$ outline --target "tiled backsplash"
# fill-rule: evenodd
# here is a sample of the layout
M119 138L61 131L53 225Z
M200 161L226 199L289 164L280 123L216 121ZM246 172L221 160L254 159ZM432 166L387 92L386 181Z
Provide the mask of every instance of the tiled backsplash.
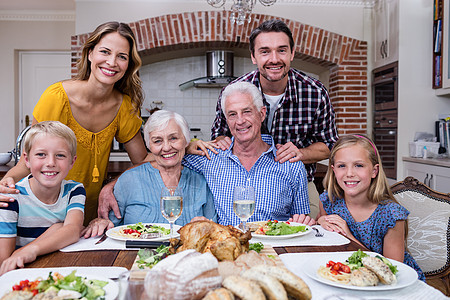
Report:
M209 140L210 136L210 129L215 117L215 110L217 101L221 88L198 88L194 87L181 91L178 85L193 79L206 76L206 56L195 56L191 57L168 60L151 64L145 65L140 69L140 76L143 82L143 87L145 95L145 100L142 109L142 116L149 116L148 111L156 106L153 102L163 102L157 107L177 112L187 119L190 128L201 128L200 133L195 132L191 132L191 139L195 135L199 138ZM250 58L234 57L234 76L239 76L255 69Z

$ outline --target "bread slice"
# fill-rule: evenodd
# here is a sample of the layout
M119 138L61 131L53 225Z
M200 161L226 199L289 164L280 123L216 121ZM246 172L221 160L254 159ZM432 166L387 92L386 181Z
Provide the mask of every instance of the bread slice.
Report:
M263 265L259 265L252 268L259 273L269 275L274 277L280 281L283 285L289 296L301 300L308 300L312 298L311 291L306 283L299 277L284 267Z
M225 288L219 288L212 291L209 291L205 297L204 296L203 300L235 300L234 294L232 292Z
M229 276L223 280L222 285L229 290L235 295L244 300L266 300L265 296L259 285L252 281L248 279L244 278L240 276L233 275Z
M250 269L242 273L242 277L252 280L259 284L264 293L269 300L289 300L285 289L283 285L274 277L266 274L262 274L256 270Z

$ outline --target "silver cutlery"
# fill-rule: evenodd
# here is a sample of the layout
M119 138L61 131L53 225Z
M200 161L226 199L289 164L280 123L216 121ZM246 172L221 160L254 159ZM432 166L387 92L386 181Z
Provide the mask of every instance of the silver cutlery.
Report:
M139 236L139 239L146 239L159 238L163 236L162 233L157 232L153 232L151 233L144 233Z
M103 242L107 239L107 235L105 234L103 234L101 238L95 243L95 245L99 244Z
M320 232L317 228L313 227L311 228L316 232L315 235L317 237L323 237L324 234Z

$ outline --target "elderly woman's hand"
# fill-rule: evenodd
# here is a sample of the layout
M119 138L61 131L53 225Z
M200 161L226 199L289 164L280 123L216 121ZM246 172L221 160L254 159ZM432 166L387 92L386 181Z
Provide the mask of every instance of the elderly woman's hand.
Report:
M192 139L186 148L186 153L191 154L205 156L209 159L210 159L207 149L211 150L212 152L216 154L218 153L214 145L215 145L215 141L210 141L206 142L202 140L198 139Z
M97 218L93 220L92 220L86 228L84 228L80 235L85 237L83 238L88 238L97 236L102 234L109 229L114 227L114 224L109 220L107 219Z

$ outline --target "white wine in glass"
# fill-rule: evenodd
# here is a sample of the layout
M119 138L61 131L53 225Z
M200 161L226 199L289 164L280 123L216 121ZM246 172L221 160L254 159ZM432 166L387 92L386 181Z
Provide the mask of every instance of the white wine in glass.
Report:
M183 196L182 191L180 187L174 187L168 186L170 187L163 187L161 193L161 198L160 202L161 212L163 216L170 224L170 238L174 237L173 236L173 225L175 221L179 218L182 212L183 208Z
M247 227L246 222L253 214L255 210L255 194L254 187L250 186L236 186L234 190L233 199L233 209L235 213L240 219L242 222L242 229L245 233L247 231Z

